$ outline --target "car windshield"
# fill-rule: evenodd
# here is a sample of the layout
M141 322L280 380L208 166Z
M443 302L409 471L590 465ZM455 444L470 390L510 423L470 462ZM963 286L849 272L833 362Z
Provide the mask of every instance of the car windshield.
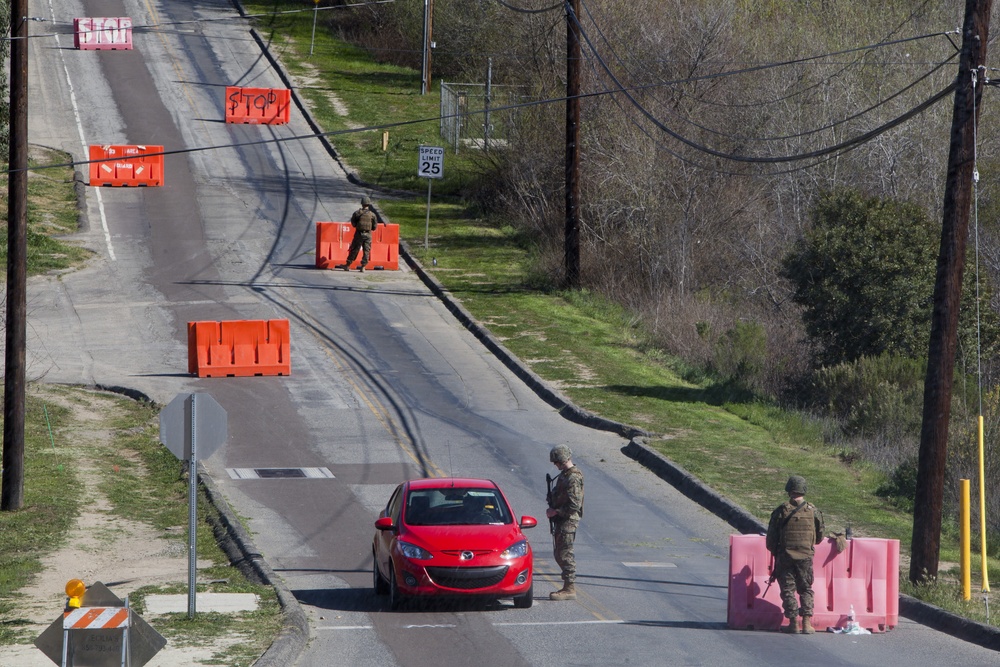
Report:
M511 515L507 506L497 490L493 489L468 488L412 489L408 495L404 517L405 524L413 525L432 526L506 524L512 523Z

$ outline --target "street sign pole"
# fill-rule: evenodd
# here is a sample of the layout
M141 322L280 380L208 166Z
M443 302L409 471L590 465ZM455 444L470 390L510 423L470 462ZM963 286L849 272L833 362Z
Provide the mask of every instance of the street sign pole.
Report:
M428 178L428 188L426 212L425 231L425 251L427 251L429 247L429 221L430 215L431 193L433 179Z
M418 151L418 176L428 178L428 187L427 208L425 226L425 251L429 250L429 226L432 180L436 178L443 178L443 165L444 149L439 147L427 146L419 146Z
M189 582L188 605L188 619L193 619L196 612L196 574L197 552L196 540L197 526L197 430L197 414L198 394L191 394L190 399L190 437L191 447L189 469L189 549L188 568Z
M312 28L312 35L311 39L309 55L312 56L314 49L315 34L317 21L318 7L320 0L314 0L314 14Z
M193 620L196 610L197 549L196 545L197 519L198 459L210 457L229 438L226 411L208 394L178 394L160 413L160 440L178 459L189 462L189 560L188 564L189 576L188 615Z

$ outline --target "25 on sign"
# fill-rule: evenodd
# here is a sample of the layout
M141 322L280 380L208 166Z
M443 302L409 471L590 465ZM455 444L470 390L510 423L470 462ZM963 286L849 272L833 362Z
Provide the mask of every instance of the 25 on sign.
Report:
M430 178L443 178L443 165L444 149L439 147L423 146L419 146L418 176Z

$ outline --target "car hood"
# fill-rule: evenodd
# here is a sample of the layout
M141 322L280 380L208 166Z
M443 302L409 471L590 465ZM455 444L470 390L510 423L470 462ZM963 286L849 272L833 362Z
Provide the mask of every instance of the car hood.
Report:
M433 553L448 550L501 551L525 537L516 524L505 524L503 525L460 525L438 526L409 526L400 539L413 543Z

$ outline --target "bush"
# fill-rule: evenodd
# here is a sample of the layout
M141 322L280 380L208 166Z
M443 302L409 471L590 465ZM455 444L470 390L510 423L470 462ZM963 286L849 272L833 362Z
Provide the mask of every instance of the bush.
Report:
M917 455L921 428L925 363L889 354L864 358L815 371L806 389L808 405L841 426L839 438L846 449L852 450L880 470L892 475Z
M766 335L763 327L755 322L739 321L722 335L714 347L712 364L715 371L722 379L735 382L753 391L758 391L761 387L761 374L766 366L767 354Z
M884 498L903 511L912 512L914 508L914 502L917 483L917 458L912 458L906 460L893 471L888 480L876 489L875 495Z

